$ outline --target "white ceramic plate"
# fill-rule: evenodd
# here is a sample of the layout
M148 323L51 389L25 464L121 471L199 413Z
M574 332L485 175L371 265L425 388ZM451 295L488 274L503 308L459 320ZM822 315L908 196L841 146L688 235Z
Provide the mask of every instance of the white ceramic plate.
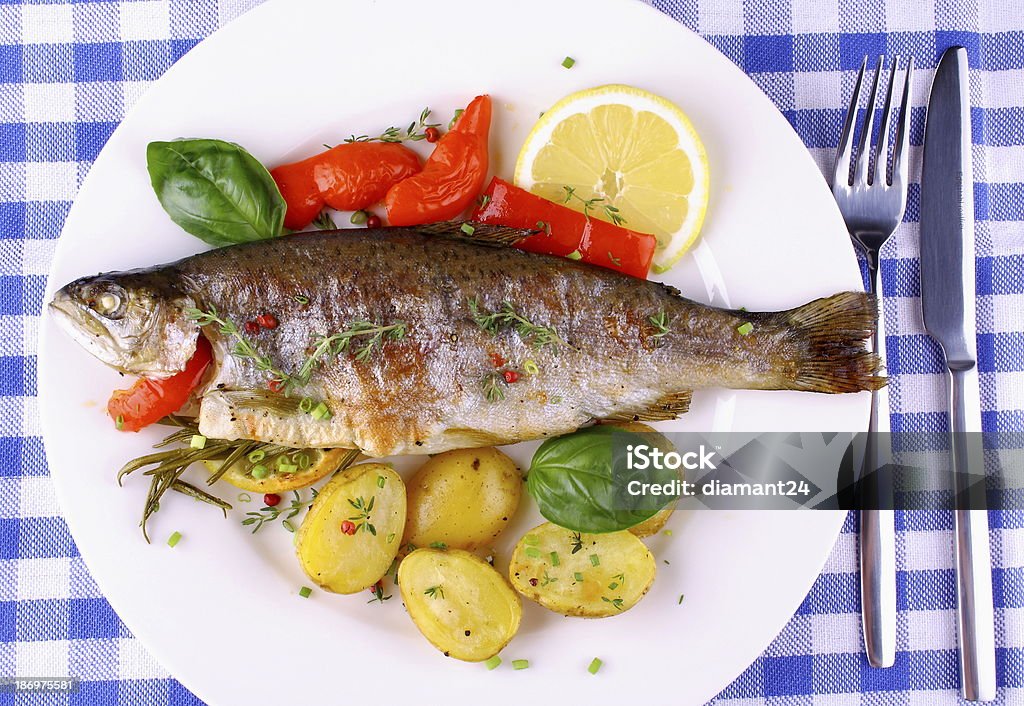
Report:
M490 92L497 106L492 130L493 170L508 177L523 139L540 111L571 91L606 83L630 83L662 94L685 108L706 144L712 171L712 197L702 245L664 279L698 300L756 308L783 308L862 284L845 230L825 184L796 135L767 99L736 67L699 38L648 6L622 0L412 3L323 0L273 0L219 31L180 61L141 99L94 164L65 225L51 272L51 289L84 274L156 264L198 251L202 244L179 230L162 212L150 188L144 158L146 142L185 136L219 137L241 143L268 165L315 150L319 144L409 121L427 104L444 120L477 93ZM714 696L753 661L794 612L823 565L843 520L841 512L705 512L672 519L673 537L658 536L649 543L659 559L659 575L649 595L628 614L608 620L570 620L526 604L521 632L504 653L506 666L494 671L444 658L417 633L397 597L383 605L366 603L370 595L297 597L306 581L291 550L291 536L276 525L251 536L238 517L258 504L240 505L226 522L214 509L174 496L150 525L155 544L145 545L137 526L146 483L134 476L120 489L113 474L123 461L146 452L161 433L119 434L102 411L109 392L126 381L94 360L46 320L40 342L40 410L51 473L72 533L100 587L124 621L170 671L210 705L262 703L283 691L291 703L391 702L548 704L557 693L577 703L700 703ZM854 431L864 426L867 397L795 393L705 392L679 427L705 429ZM528 500L506 538L515 539L539 517ZM509 450L525 466L534 445L522 444ZM530 670L514 672L506 665L511 658L529 658ZM598 677L585 671L594 655L606 662ZM176 529L185 537L173 551L163 541ZM566 54L578 60L571 71L559 65ZM232 501L238 492L219 488Z

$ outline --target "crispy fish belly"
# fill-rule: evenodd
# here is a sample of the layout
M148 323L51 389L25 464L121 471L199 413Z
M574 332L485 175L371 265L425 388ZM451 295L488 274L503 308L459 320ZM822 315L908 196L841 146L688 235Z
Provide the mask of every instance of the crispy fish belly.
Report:
M173 297L169 311L199 309L230 325L205 321L202 330L213 346L215 360L203 386L199 422L202 433L213 438L246 438L297 447L358 447L371 456L438 452L446 449L508 443L566 433L599 419L666 419L686 411L691 390L712 387L801 390L830 393L875 389L885 381L875 376L879 362L862 345L874 326L875 301L864 293L843 293L784 312L745 312L716 309L682 298L673 288L571 261L410 229L387 228L297 235L220 249L150 270L102 276L124 288L146 288L149 278L159 282L150 298ZM268 312L277 318L278 326L249 333L242 324ZM268 390L269 380L287 378L286 395ZM323 404L331 415L309 415L310 404ZM490 236L491 230L478 226L477 235Z

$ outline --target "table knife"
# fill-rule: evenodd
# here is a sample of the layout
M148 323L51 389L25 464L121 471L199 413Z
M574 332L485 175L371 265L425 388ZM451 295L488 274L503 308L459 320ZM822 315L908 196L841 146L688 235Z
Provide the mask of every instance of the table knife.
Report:
M966 432L980 432L980 400L976 362L974 229L968 55L963 47L952 47L944 53L935 72L927 112L924 142L920 224L921 296L926 332L940 344L945 360L950 426L950 455L954 490L963 494L970 486L967 474L985 475L979 444L967 444ZM990 701L996 697L995 653L991 563L986 510L965 508L962 498L955 505L956 570L961 691L965 700Z

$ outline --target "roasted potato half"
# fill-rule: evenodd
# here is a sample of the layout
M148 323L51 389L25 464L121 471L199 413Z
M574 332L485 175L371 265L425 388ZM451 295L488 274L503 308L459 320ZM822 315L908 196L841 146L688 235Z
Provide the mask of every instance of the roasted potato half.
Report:
M674 512L677 501L674 501L654 515L648 519L632 527L628 531L640 538L654 535L662 529ZM664 448L675 450L674 445L664 436L648 425L641 422L614 422L613 424L627 431L645 434L656 434L663 440L662 444Z
M369 588L384 576L396 556L401 543L406 513L406 491L401 477L387 464L367 463L354 466L339 474L322 488L303 521L296 536L297 553L303 569L316 584L329 591L345 594L355 593Z
M515 547L510 563L509 574L513 587L522 595L553 611L564 615L597 618L617 615L633 607L645 594L654 580L656 569L654 557L640 540L627 530L603 534L579 534L547 522L528 532Z
M254 463L243 457L234 463L223 475L220 479L242 490L260 493L280 493L306 487L329 475L347 462L351 463L363 457L355 449L288 449L286 453L265 457ZM203 460L204 465L211 475L217 474L225 461L221 459ZM252 471L256 465L262 465L268 474L262 478L253 477ZM294 471L289 473L277 472L282 462L286 468L295 467Z
M447 656L473 662L485 660L500 652L518 631L522 612L520 599L498 572L486 562L473 554L461 550L417 549L403 559L398 570L398 585L409 615L423 635Z
M496 448L474 448L441 453L424 463L408 483L408 514L404 543L420 547L440 542L452 548L471 550L488 545L506 526L518 508L522 493L522 476L512 460Z

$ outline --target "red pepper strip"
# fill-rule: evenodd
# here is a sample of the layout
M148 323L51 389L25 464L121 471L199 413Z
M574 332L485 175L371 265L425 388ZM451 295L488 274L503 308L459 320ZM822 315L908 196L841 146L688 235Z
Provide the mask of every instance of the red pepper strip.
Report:
M183 407L199 384L212 359L211 345L203 336L199 336L195 352L183 371L165 379L154 379L140 378L128 390L117 390L113 392L107 406L108 413L113 420L120 421L120 430L136 432Z
M488 167L488 137L491 118L491 102L488 95L477 97L468 105L451 130L439 139L433 152L425 163L423 171L396 184L389 189L385 201L389 224L396 226L410 226L453 219L463 213L477 195L484 184Z
M382 200L393 185L419 172L421 168L419 157L413 151L398 143L368 142L353 142L339 145L327 151L301 161L280 166L270 171L287 205L284 227L294 230L303 229L311 223L326 205L339 210L362 210Z
M472 216L472 221L534 230L538 232L515 243L514 247L531 252L561 256L569 256L576 252L582 261L646 279L657 243L654 236L633 231L584 214L526 191L496 177L489 184L483 199L483 203Z

